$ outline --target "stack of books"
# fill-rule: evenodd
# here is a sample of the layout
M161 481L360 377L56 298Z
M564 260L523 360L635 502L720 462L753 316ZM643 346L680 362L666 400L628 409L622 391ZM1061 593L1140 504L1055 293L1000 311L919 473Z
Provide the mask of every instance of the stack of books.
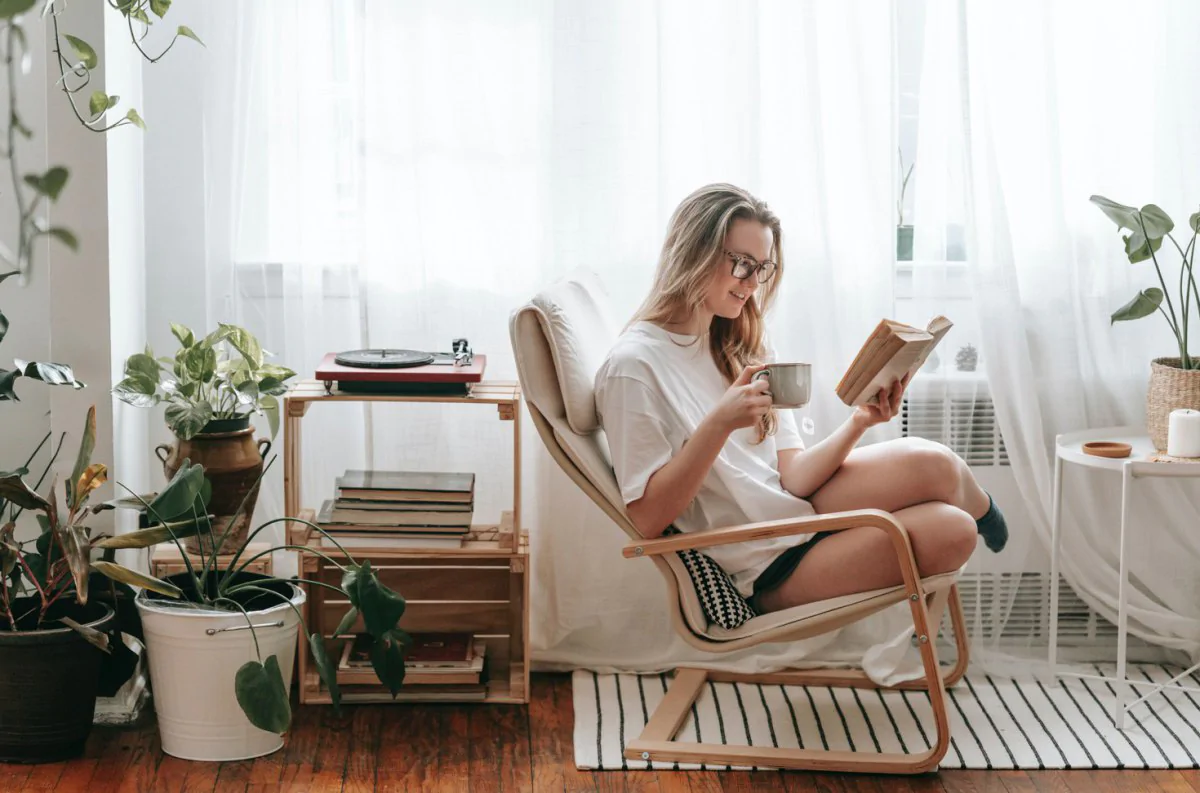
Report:
M415 643L405 655L406 676L398 699L431 700L441 699L454 701L481 700L487 697L487 686L483 675L486 645L469 633L427 633L411 635ZM381 685L370 662L370 650L373 640L370 634L356 634L345 641L337 672L338 685Z
M463 538L470 529L473 511L474 473L347 470L337 481L337 495L335 499L325 501L315 521L344 547L418 547L438 548L461 547ZM320 544L330 546L334 543L322 536Z

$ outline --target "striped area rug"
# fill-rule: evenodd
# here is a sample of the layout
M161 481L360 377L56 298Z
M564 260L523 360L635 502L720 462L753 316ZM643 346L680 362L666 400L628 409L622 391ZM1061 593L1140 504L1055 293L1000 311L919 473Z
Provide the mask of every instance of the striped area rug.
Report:
M947 769L1197 768L1200 755L1200 694L1176 690L1156 695L1130 711L1125 731L1116 729L1110 716L1117 691L1105 681L1065 678L1050 688L1033 679L1018 681L971 673L948 693L952 743L940 766ZM926 697L921 692L722 683L708 683L677 738L686 741L877 752L920 751L929 746L934 726ZM578 768L596 770L708 768L700 765L661 763L622 759L625 741L636 739L670 682L666 675L598 674L578 669L573 676L575 760ZM1180 671L1157 665L1130 665L1128 678L1164 682ZM1094 666L1098 674L1116 675L1113 666Z

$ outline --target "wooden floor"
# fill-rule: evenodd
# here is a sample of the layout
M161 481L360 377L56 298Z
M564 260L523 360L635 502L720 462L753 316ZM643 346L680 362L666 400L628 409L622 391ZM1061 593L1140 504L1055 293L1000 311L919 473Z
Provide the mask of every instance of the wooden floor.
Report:
M297 707L292 730L285 748L268 757L237 763L192 763L162 755L155 722L128 729L95 728L83 757L66 763L32 766L0 764L0 791L155 791L487 791L612 791L714 793L725 791L827 791L831 793L866 791L1059 791L1146 791L1150 793L1200 793L1200 771L946 771L936 775L900 778L782 772L580 772L574 768L572 752L573 716L569 675L535 675L531 706L415 705L348 706L339 718L326 706Z

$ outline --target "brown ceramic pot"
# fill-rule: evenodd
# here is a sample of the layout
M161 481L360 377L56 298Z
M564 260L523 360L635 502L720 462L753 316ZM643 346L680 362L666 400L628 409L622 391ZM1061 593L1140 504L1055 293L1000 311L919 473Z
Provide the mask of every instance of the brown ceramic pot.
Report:
M211 422L199 433L188 440L178 439L174 445L163 444L156 447L156 454L163 463L164 474L169 482L185 459L203 466L212 490L209 511L214 516L211 534L205 532L185 540L187 551L211 553L215 542L220 540L245 498L245 506L237 516L218 553L232 553L246 538L258 495L257 482L263 470L263 460L272 445L265 437L255 441L248 417L233 424L237 429L229 429L230 421Z

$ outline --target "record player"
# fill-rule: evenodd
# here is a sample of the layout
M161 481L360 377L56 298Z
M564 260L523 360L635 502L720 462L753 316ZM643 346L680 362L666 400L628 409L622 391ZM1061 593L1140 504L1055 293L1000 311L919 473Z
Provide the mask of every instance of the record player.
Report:
M465 395L469 393L471 384L481 382L486 364L486 356L473 354L467 339L453 339L451 352L429 352L396 348L368 349L326 354L316 371L316 379L323 381L327 393L332 393L335 386L343 392L415 395Z

